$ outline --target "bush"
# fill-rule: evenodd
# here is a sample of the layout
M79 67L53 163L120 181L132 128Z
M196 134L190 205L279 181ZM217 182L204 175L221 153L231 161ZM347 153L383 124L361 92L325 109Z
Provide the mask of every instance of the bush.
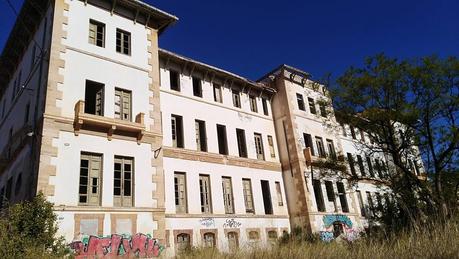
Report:
M0 254L1 258L54 258L61 257L69 252L62 237L56 239L56 234L58 229L56 221L57 217L54 213L52 203L47 201L41 193L30 201L26 201L9 206L3 210L0 219Z

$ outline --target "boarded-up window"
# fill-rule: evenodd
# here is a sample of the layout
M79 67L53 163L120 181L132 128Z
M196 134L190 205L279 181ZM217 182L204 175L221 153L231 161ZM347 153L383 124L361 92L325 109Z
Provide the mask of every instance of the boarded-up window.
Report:
M200 151L206 152L207 150L207 140L206 131L205 122L200 120L195 120L195 128L196 140L197 150Z
M116 89L115 92L115 105L114 110L115 114L115 118L118 119L124 120L131 121L131 92L126 90L120 89Z
M94 20L90 20L89 23L89 34L88 41L89 43L100 47L104 47L105 45L105 24L98 22Z
M186 213L187 211L187 202L186 181L186 177L185 173L178 172L174 172L174 185L175 197L176 213Z
M275 158L275 150L273 141L273 137L268 135L267 137L268 139L269 148L271 157L274 158Z
M264 155L263 142L261 134L257 133L254 134L255 145L256 149L257 159L263 160L265 159Z
M102 156L97 154L82 153L80 161L80 168L79 191L79 204L96 205L100 205L100 199L102 182Z
M252 192L251 181L250 179L244 179L242 180L243 186L243 190L244 200L247 214L248 213L254 213L253 194Z
M229 214L233 214L234 212L234 205L232 187L231 178L227 177L222 177L223 198L225 209L225 213Z
M134 184L133 180L134 176L134 163L133 158L121 157L115 157L114 168L114 206L129 207L133 207L133 188Z
M98 230L99 226L98 225L98 219L82 219L80 220L80 224L79 233L82 235L93 236L97 236L99 231Z
M210 177L207 175L200 175L199 178L200 194L201 208L201 212L206 213L211 213L212 211L211 198L211 194Z
M283 200L281 188L280 182L275 182L276 192L277 196L278 206L283 206Z
M132 232L133 227L133 223L131 219L116 219L116 230L115 228L116 234L125 235L131 235L136 234Z
M274 244L276 243L278 236L278 235L277 231L273 230L269 230L271 231L268 231L268 239L269 243Z

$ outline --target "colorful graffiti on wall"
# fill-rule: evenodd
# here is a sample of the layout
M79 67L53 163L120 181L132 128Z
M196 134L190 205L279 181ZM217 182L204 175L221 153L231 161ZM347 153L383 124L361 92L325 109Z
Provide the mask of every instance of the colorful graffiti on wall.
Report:
M339 236L344 239L348 241L352 241L358 238L359 235L358 232L353 229L353 224L351 220L348 216L339 214L335 214L333 215L327 215L323 216L324 231L320 231L320 238L324 241L329 242L335 239Z
M165 248L161 245L160 245L158 240L153 238L149 235L138 233L133 236L113 234L112 236L102 237L93 236L85 237L80 241L75 241L70 244L71 249L74 251L75 258L90 258L108 256L118 257L118 256L131 258L132 257L139 257L143 258L148 257L158 257Z

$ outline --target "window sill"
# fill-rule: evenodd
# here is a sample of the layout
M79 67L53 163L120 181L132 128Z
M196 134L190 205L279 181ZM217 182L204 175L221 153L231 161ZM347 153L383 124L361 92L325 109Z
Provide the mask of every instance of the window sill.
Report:
M107 133L107 138L109 141L112 140L112 135L115 134L121 135L134 136L137 140L137 142L139 145L145 131L144 113L139 113L136 117L134 122L111 118L101 116L92 114L88 114L84 112L85 108L85 103L83 100L79 100L75 106L75 111L74 130L75 136L79 136L79 131L83 128L87 128L91 130L98 131L102 131Z

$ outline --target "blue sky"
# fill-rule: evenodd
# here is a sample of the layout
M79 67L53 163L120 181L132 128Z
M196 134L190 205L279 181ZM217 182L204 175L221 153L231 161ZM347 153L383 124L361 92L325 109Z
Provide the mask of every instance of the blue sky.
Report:
M392 57L407 58L436 54L442 56L458 56L459 44L459 1L447 0L424 1L398 0L373 1L369 0L327 1L299 1L245 0L209 1L145 0L150 4L178 16L180 21L163 34L160 39L160 47L233 72L252 79L257 79L280 64L285 63L299 68L312 74L314 78L320 78L328 72L337 77L350 65L359 66L365 57L383 52ZM0 0L0 48L2 49L14 22L15 16L4 0ZM18 10L23 0L11 0Z

